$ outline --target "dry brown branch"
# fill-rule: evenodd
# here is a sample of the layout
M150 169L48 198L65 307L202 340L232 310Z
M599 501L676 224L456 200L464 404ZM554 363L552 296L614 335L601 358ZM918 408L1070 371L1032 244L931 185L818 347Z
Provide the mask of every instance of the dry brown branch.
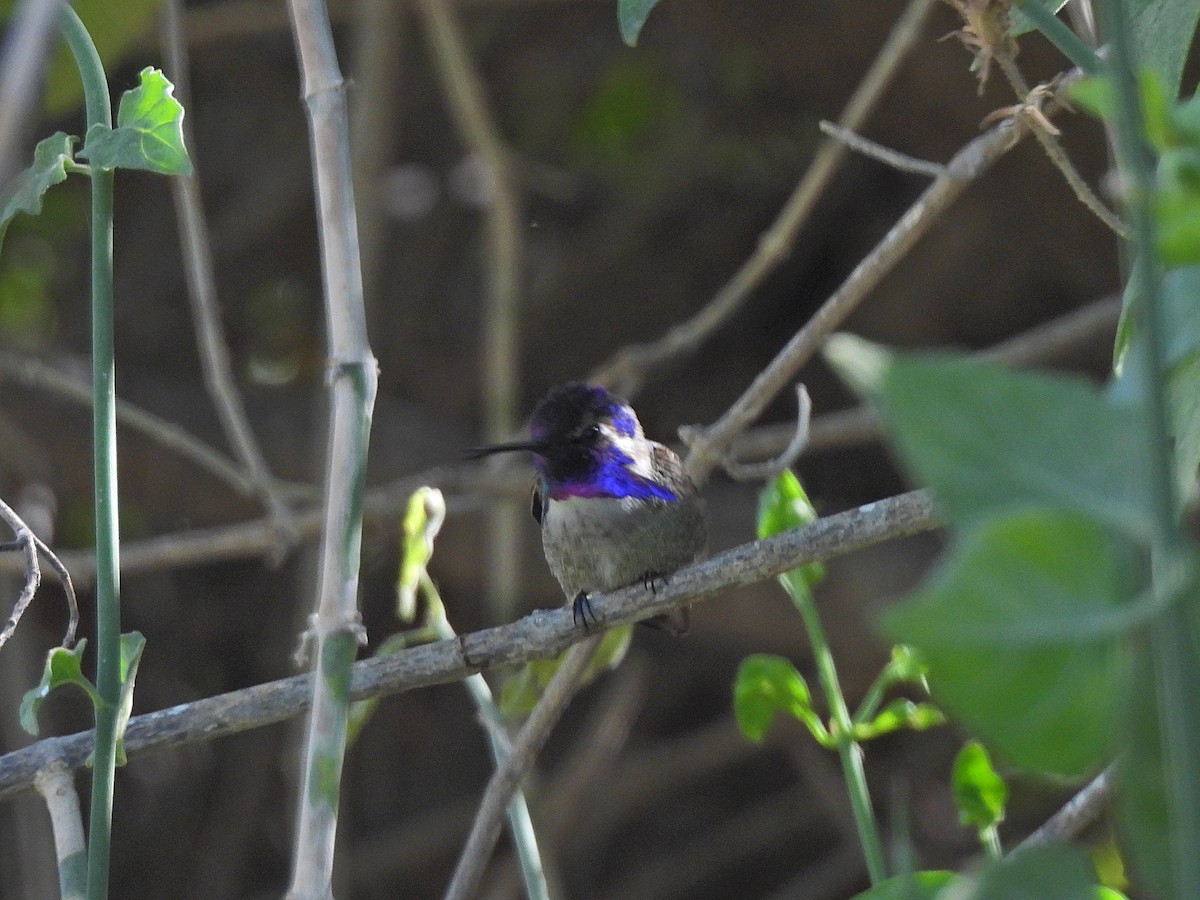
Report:
M182 247L186 283L204 381L227 438L249 477L256 495L263 501L280 535L280 542L275 552L278 557L286 550L291 511L281 495L257 442L234 378L231 357L221 320L209 230L203 211L199 174L192 174L169 179ZM191 108L189 61L183 25L181 0L166 0L162 17L162 36L166 60L174 82L176 95L185 108ZM182 124L186 146L196 148L189 118L185 117Z
M118 423L148 437L226 483L242 496L254 496L255 482L251 475L223 454L191 435L180 427L140 408L130 402L118 399L116 409ZM90 408L92 401L91 386L35 358L0 349L0 381L7 379ZM312 499L314 489L301 485L280 486L286 497L291 500Z
M817 152L809 168L773 224L762 236L755 251L704 308L689 320L673 327L662 337L651 343L624 347L588 377L629 398L637 393L649 369L667 360L693 352L740 309L757 286L788 257L801 228L847 152L845 144L827 139ZM838 120L841 126L853 130L860 128L880 100L901 65L920 37L927 17L933 6L932 0L912 0L893 28L875 60Z
M1113 788L1113 775L1111 768L1098 775L1081 790L1057 812L1017 846L1013 852L1018 852L1038 845L1068 841L1078 836L1081 832L1098 819L1111 800Z
M962 148L947 165L945 173L935 180L824 304L754 380L752 384L714 425L694 433L686 465L697 482L704 482L735 439L752 423L785 385L794 380L800 368L812 357L823 342L910 250L969 185L987 171L994 162L1016 145L1029 127L1021 120L1006 120ZM1082 76L1075 71L1062 80L1063 85Z
M639 585L591 597L593 609L604 628L630 623L698 602L724 589L760 581L809 562L847 554L882 541L908 536L939 527L931 499L926 491L914 491L817 520L807 526L739 546L680 570L654 595ZM586 636L574 623L570 608L534 611L517 622L355 663L349 694L353 700L459 680L477 671L552 656ZM153 750L199 742L281 721L303 712L309 701L309 677L296 676L131 718L125 736L125 748L131 759ZM92 731L44 740L0 757L0 800L30 787L35 773L52 759L60 759L73 769L82 765L91 749Z
M493 442L509 439L517 426L520 274L522 246L520 201L510 155L502 140L487 99L483 81L472 60L455 11L446 0L417 0L439 80L457 129L486 172L490 196L486 208L486 256L488 279L483 325L481 377L486 440ZM503 621L513 615L521 578L519 571L522 505L501 500L488 511L487 570L487 604L495 619Z
M1119 319L1122 304L1120 296L1112 296L1035 326L982 352L979 357L1016 366L1029 365L1051 361L1076 348L1085 346L1101 338L1110 339ZM862 405L822 415L813 420L803 453L808 454L872 442L882 437L882 428L877 415L869 405ZM735 441L730 455L736 459L755 460L773 457L783 450L792 436L793 427L787 424L760 427L746 432Z
M41 571L38 559L40 554L46 558L58 576L65 592L69 610L69 622L63 641L64 648L74 644L79 617L78 606L73 584L68 570L49 548L4 501L0 499L0 518L14 533L14 543L0 546L0 550L21 550L24 573L24 584L8 620L0 631L0 649L11 638L22 616L32 600L41 582Z

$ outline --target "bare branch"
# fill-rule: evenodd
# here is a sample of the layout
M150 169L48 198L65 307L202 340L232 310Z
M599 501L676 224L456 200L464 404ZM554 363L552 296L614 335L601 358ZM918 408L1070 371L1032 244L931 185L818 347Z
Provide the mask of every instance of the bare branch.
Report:
M441 85L458 131L486 171L491 196L486 207L486 255L488 282L483 322L481 380L485 418L485 437L489 442L509 439L519 420L517 415L519 360L518 310L522 245L520 204L511 158L490 110L483 81L470 56L455 10L444 0L417 0ZM522 505L502 500L489 510L487 520L487 606L500 621L512 616L521 580L520 552Z
M847 554L883 541L916 534L939 526L929 493L917 490L817 520L807 526L739 546L679 570L655 595L639 585L591 597L594 611L605 628L630 623L701 601L724 589L761 581L807 563ZM475 672L554 655L586 636L574 623L570 608L535 611L517 622L355 663L349 694L353 700L459 680ZM194 743L281 721L304 712L309 702L309 676L296 676L131 718L125 734L125 749L132 759L152 750ZM0 800L31 787L35 773L51 759L60 758L71 768L82 766L92 748L92 731L44 740L0 757Z
M226 436L249 476L255 492L263 501L280 531L287 533L290 510L280 494L255 437L233 375L231 358L220 315L210 237L203 210L199 175L172 177L170 184L182 246L186 282L204 380ZM185 108L191 108L189 61L183 25L181 0L166 0L162 20L162 37L167 64L174 80L176 94ZM186 144L195 149L189 117L184 117L182 125ZM282 542L277 550L281 554L285 548Z
M934 178L941 176L944 172L944 166L904 154L863 137L850 129L841 127L834 123L822 119L818 126L823 133L845 144L853 150L903 172L923 175Z
M598 648L603 635L597 634L571 647L552 677L536 706L513 740L509 755L499 764L488 782L470 833L445 896L446 900L467 900L475 896L481 883L485 869L499 835L501 819L514 793L580 684L582 674Z
M762 412L780 390L791 381L824 341L925 234L944 211L997 160L1017 144L1029 127L1022 120L1006 120L962 148L947 165L945 173L933 182L872 251L858 264L845 281L756 378L743 394L717 422L697 434L687 459L687 468L697 482L704 482L732 443ZM1081 73L1074 72L1062 79L1064 84L1081 77Z
M119 398L116 409L118 423L146 436L190 461L229 485L242 496L254 496L255 484L252 476L222 454L176 425ZM0 382L6 378L52 394L90 408L92 401L91 386L37 359L0 349ZM311 499L315 492L305 485L286 485L286 495L292 499Z
M846 147L839 142L830 140L823 143L804 176L772 225L762 236L755 251L708 304L689 320L675 326L656 342L624 348L589 375L589 379L608 386L630 398L637 392L649 369L667 360L692 353L743 306L757 286L779 265L786 260L805 221L846 154ZM927 17L933 5L932 0L912 0L893 28L880 52L839 118L839 124L850 129L859 129L877 104L901 65L920 37Z
M1113 787L1113 772L1111 767L1097 776L1056 813L1014 849L1014 853L1042 844L1065 842L1077 837L1081 832L1099 818L1111 799Z
M0 632L0 647L4 646L13 634L24 612L32 600L41 582L41 572L38 559L39 553L45 557L58 576L65 592L68 605L69 619L62 645L67 648L74 644L79 618L77 599L71 577L67 569L53 552L4 501L0 499L0 518L14 531L15 541L9 544L0 545L0 551L21 550L25 580L24 585L8 621Z
M797 384L798 411L797 420L791 440L778 457L755 463L739 463L728 456L722 461L722 467L733 479L741 481L764 480L773 477L786 468L790 467L803 451L808 442L810 432L811 400L804 384ZM686 445L688 439L684 428L679 432Z

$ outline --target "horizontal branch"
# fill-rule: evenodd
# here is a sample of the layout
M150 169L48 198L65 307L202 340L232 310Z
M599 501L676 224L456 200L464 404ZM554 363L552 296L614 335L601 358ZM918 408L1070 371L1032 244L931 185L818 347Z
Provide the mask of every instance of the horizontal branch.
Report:
M883 541L938 528L930 494L917 490L823 518L807 526L735 547L677 572L654 594L639 585L592 597L592 607L602 627L627 624L694 603L724 589L757 582L807 563L843 555ZM385 695L425 686L456 681L483 670L551 656L588 635L574 624L571 609L537 610L515 622L355 663L351 687L352 700ZM123 745L131 758L150 751L194 743L278 722L302 713L307 707L311 678L303 674L134 717L128 724ZM56 759L73 769L83 765L92 748L92 731L47 739L0 757L0 800L30 788L37 771Z

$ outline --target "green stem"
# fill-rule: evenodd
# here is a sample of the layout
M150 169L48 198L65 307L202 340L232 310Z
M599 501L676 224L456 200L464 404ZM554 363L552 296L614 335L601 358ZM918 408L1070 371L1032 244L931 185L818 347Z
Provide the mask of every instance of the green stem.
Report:
M997 826L994 824L980 829L979 836L982 847L987 858L993 862L998 861L1002 858L1003 853Z
M530 813L523 791L518 786L507 809L510 833L529 900L549 900L549 891ZM508 753L507 748L492 727L502 727L502 717L494 701L490 688L481 674L474 674L464 680L464 684L471 696L483 720L493 759L497 767L502 765ZM430 604L430 620L433 629L440 639L455 639L458 635L445 617L445 609L436 586L426 572L421 574L421 586Z
M89 833L88 900L103 900L107 897L118 713L120 701L120 634L113 317L113 171L92 166L92 352L93 356L95 533L96 545L97 663L96 685L101 699L96 708L96 732ZM113 125L106 78L97 51L83 23L69 5L61 7L59 26L79 69L85 97L88 128Z
M1153 589L1164 598L1164 607L1149 627L1149 651L1152 655L1153 696L1145 702L1155 702L1162 757L1157 776L1165 799L1167 852L1173 884L1179 896L1193 895L1200 882L1200 857L1194 851L1200 839L1200 783L1195 775L1200 755L1187 727L1195 715L1193 692L1185 686L1197 668L1193 599L1188 591L1178 591L1177 574L1189 564L1189 546L1178 523L1180 508L1168 429L1167 374L1164 368L1166 333L1162 317L1162 267L1157 251L1156 226L1152 206L1156 163L1144 135L1144 119L1135 73L1139 71L1132 44L1132 32L1128 12L1121 0L1104 0L1096 5L1103 32L1111 47L1110 68L1116 102L1114 137L1116 155L1129 195L1131 233L1136 254L1131 280L1137 326L1142 336L1143 356L1129 361L1139 366L1149 434L1150 473L1155 504L1155 531L1151 550Z
M831 724L830 732L835 741L846 781L854 817L872 885L887 879L887 866L873 811L864 769L862 749L853 738L851 717L841 690L832 654L824 634L815 605L807 589L793 589L784 575L782 580L802 618L813 649L818 676L829 708Z
M1078 35L1038 0L1016 0L1016 5L1020 10L1051 43L1082 71L1091 77L1102 73L1103 63L1093 49L1086 44Z

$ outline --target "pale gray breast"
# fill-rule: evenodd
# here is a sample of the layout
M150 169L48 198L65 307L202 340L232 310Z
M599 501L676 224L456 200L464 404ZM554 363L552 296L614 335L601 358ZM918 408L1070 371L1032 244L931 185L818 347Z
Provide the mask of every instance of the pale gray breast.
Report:
M605 591L639 582L648 574L662 576L697 558L706 544L706 526L702 502L696 496L687 496L675 502L606 498L574 498L549 502L542 526L543 543L548 564L569 599L582 592Z

